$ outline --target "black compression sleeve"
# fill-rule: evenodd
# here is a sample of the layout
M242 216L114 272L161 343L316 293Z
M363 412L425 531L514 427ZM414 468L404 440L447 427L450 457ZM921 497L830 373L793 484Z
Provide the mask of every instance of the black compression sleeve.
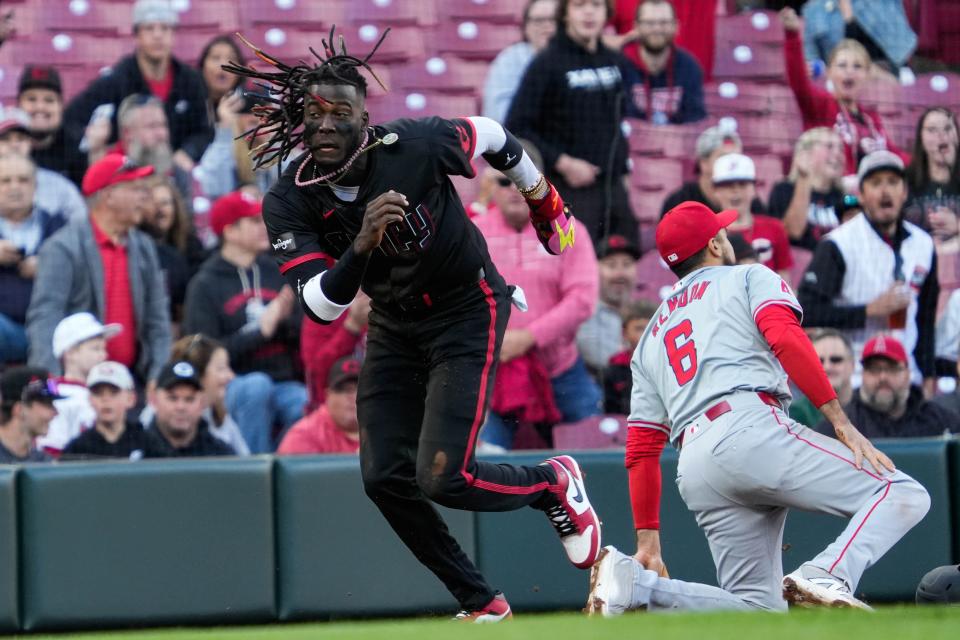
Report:
M518 139L511 134L509 130L504 129L506 137L506 142L500 151L483 153L482 157L489 163L491 167L500 171L505 171L517 165L522 157L524 150Z
M370 256L355 253L352 244L337 261L335 265L327 271L322 280L321 289L324 295L332 302L343 305L352 302L360 288Z

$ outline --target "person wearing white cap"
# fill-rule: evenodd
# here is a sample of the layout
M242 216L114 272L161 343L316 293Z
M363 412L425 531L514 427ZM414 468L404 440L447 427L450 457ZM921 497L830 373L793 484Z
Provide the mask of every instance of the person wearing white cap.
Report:
M79 138L85 134L92 152L102 153L104 145L118 138L117 113L120 102L126 97L135 94L156 96L163 102L170 131L170 142L175 151L174 162L185 171L191 170L213 137L213 131L207 111L207 92L201 76L197 71L173 56L175 27L178 21L178 14L169 0L138 0L133 5L132 18L135 52L119 60L113 67L111 73L100 76L70 102L63 117L68 131ZM103 118L92 118L102 105L111 105Z
M907 197L904 163L898 154L880 149L867 155L860 162L857 175L863 212L829 233L817 247L798 292L798 298L804 309L804 326L833 327L844 331L859 356L868 337L885 331L902 343L908 354L912 383L919 384L922 378L926 397L931 397L935 389L935 320L939 287L934 244L931 236L917 226L903 219L902 210Z
M37 446L53 456L58 456L69 441L94 424L95 416L86 381L91 370L107 359L106 341L121 332L120 324L103 325L90 312L80 312L68 316L58 323L53 333L53 353L62 366L63 375L57 380L59 393L65 398L53 402L58 414L51 422L47 434L37 440Z
M92 368L85 381L90 393L90 401L95 411L95 418L91 427L70 440L63 450L61 459L126 458L139 460L143 455L145 437L143 428L138 421L127 418L128 411L136 405L137 399L133 377L124 365L111 361L104 361Z
M728 229L732 232L741 234L753 247L757 254L757 261L778 272L782 278L789 279L789 271L793 264L793 259L789 244L789 239L781 221L773 217L753 213L751 204L756 197L756 172L754 162L748 157L739 153L731 153L718 157L714 164L712 179L715 197L722 210L737 210L739 219Z

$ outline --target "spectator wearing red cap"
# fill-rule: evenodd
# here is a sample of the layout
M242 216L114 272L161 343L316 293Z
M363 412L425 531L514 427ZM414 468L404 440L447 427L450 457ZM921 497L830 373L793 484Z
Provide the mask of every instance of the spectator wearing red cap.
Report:
M295 295L270 257L265 253L269 248L268 236L262 220L260 199L245 191L235 191L214 202L210 217L212 230L221 238L221 249L208 259L188 286L185 304L183 328L186 333L201 333L222 343L228 349L231 364L238 375L227 388L226 408L236 421L253 454L273 451L272 433L275 426L286 429L302 416L307 397L306 388L300 380L298 346L301 318Z
M35 170L37 187L34 196L35 205L54 215L61 216L67 220L78 219L86 216L87 207L78 189L70 180L55 172L38 166ZM0 155L12 154L31 159L31 151L35 136L29 129L30 119L27 114L16 108L0 109Z
M70 133L79 137L83 135L95 112L101 105L112 105L111 130L108 139L116 140L119 132L115 116L123 99L134 94L154 95L162 102L170 130L170 139L177 165L189 172L202 155L213 134L207 110L207 92L200 74L173 56L174 36L178 15L168 0L137 0L133 7L133 31L135 43L134 53L123 58L113 67L110 73L101 75L68 105L64 118Z
M79 150L80 138L70 134L64 124L64 103L60 76L55 67L37 64L24 66L18 85L17 106L27 114L30 119L28 127L34 138L32 146L32 157L38 166L60 174L79 187L87 167L87 156Z
M803 326L836 328L844 331L859 354L868 336L884 331L890 331L907 349L914 384L923 378L926 397L932 397L935 384L935 324L938 295L937 262L933 240L922 229L903 219L902 208L907 196L902 158L889 151L881 150L869 154L861 161L858 174L863 211L831 232L818 244L798 291L798 298L804 309Z
M52 350L54 329L60 320L74 312L88 311L105 323L121 325L122 332L107 344L108 358L130 368L142 383L154 378L168 356L172 338L167 295L153 239L135 227L152 204L147 177L153 173L153 167L137 167L121 154L110 154L91 166L84 177L82 187L90 206L90 217L72 221L48 240L40 250L37 278L27 315L27 330L30 341L29 361L59 373L60 365Z
M868 439L935 436L960 432L960 415L938 403L926 400L921 389L911 384L909 361L904 345L893 336L881 334L873 337L865 343L861 359L862 369L861 387L854 393L854 397L844 409L853 424ZM833 427L822 422L817 428L822 434L833 435Z
M361 363L359 359L352 357L346 357L337 361L329 370L324 401L320 407L294 424L283 438L276 452L281 455L300 454L330 454L339 453L356 454L359 450L359 425L357 415L356 395Z
M42 244L64 225L65 220L35 205L36 175L35 166L29 158L9 153L0 156L0 364L10 362L22 362L26 360L28 343L25 328L26 315L37 269L37 255Z
M788 237L781 221L773 217L752 213L752 203L756 197L756 178L755 165L749 157L734 152L719 157L714 164L712 178L715 198L722 209L737 211L738 219L728 231L741 234L753 247L756 252L758 262L778 272L782 278L787 279L793 260Z

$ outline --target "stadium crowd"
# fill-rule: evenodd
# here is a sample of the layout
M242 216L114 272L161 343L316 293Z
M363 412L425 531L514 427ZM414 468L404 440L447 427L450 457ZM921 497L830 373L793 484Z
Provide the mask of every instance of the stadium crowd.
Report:
M911 22L929 3L851 0L766 3L780 15L709 0L514 0L511 15L491 18L500 30L520 28L516 42L498 52L463 53L476 111L500 121L520 139L588 232L558 258L546 254L527 222L527 206L511 181L482 167L472 187L456 182L501 274L525 291L529 311L510 316L490 408L481 435L480 450L584 445L608 414L624 429L631 388L630 355L674 280L651 243L656 221L686 199L739 212L732 239L739 263L764 263L796 289L820 360L854 424L869 437L933 436L960 431L960 389L956 389L960 329L960 167L957 162L960 79L927 43L928 59L915 56L921 44ZM321 326L303 315L270 254L271 244L261 218L261 199L278 177L278 168L254 170L248 153L263 141L243 135L256 125L260 89L221 69L227 62L249 63L250 54L233 34L215 33L202 44L180 25L185 2L102 2L114 16L103 24L124 47L125 55L72 95L65 90L65 71L43 59L20 60L14 98L0 113L0 463L50 460L281 453L357 453L359 436L355 398L371 302L362 293L337 321ZM15 2L0 24L0 61L22 42L40 40L46 18ZM411 93L400 107L377 93L368 101L372 122L412 114ZM739 45L717 31L720 17L755 29L762 37ZM741 63L778 63L779 77L730 74L728 54ZM406 29L435 3L399 3L394 18ZM800 394L790 410L796 420L816 428L822 417ZM553 427L561 423L581 424L585 438L554 442ZM353 20L392 3L355 3ZM432 96L460 97L441 77ZM388 67L396 79L425 59ZM306 42L320 37L320 28L303 27Z

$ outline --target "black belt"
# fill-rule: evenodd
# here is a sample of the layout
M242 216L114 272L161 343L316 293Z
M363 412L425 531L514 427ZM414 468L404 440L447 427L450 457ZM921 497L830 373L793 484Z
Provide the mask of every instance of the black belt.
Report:
M424 292L403 297L385 305L386 310L398 311L404 315L423 315L428 313L441 303L474 288L485 279L485 272L482 267L478 272L476 281L433 292Z

